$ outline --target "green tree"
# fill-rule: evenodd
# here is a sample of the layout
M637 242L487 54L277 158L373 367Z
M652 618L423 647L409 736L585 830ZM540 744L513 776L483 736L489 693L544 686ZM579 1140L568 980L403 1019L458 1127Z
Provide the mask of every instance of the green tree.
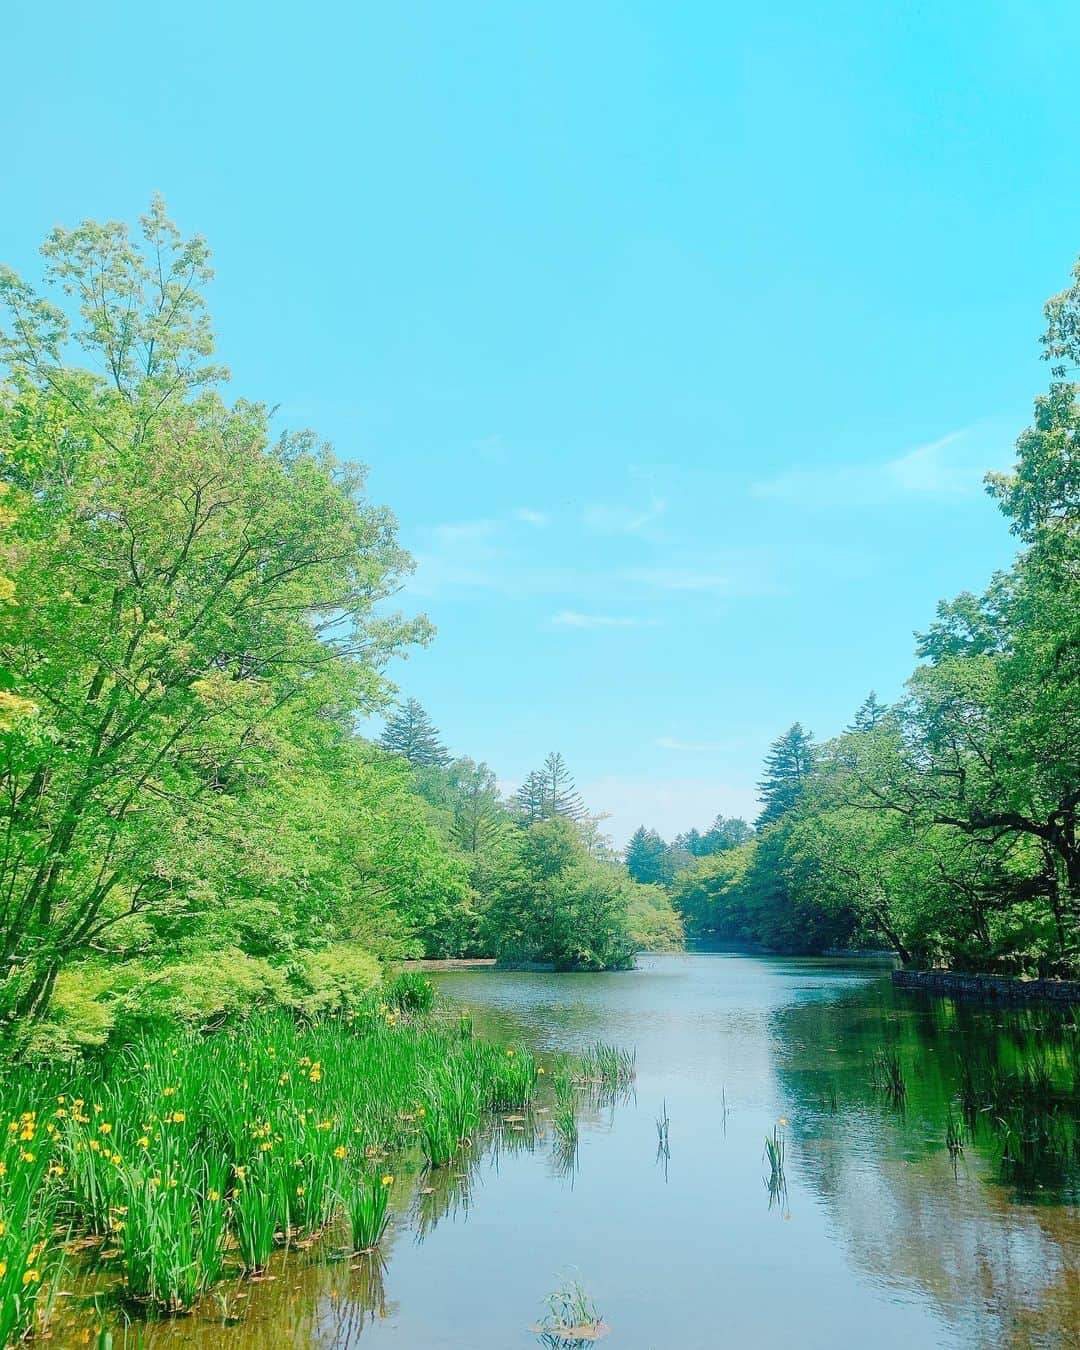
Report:
M586 815L585 808L563 756L556 751L546 757L543 767L530 773L514 797L514 804L521 818L528 824L560 815L572 821L580 821Z
M813 769L814 763L814 747L811 735L797 721L781 736L774 741L766 756L763 777L758 786L763 806L757 822L759 828L778 820L796 804Z
M673 875L667 844L656 831L639 826L630 839L625 850L625 860L627 871L634 881L644 884L667 884Z
M441 767L450 763L451 756L440 740L438 731L417 699L409 698L389 716L380 740L381 746L389 752L401 755L415 767Z
M211 274L203 240L182 240L156 200L135 243L119 224L54 231L44 247L48 278L74 299L77 323L6 269L0 275L0 300L7 315L0 346L7 373L0 395L0 477L4 482L6 599L0 610L0 769L5 833L0 865L0 937L4 956L0 1009L9 1018L43 1013L59 972L76 957L101 947L124 921L170 911L178 901L172 876L180 853L214 848L240 801L270 780L283 747L335 727L343 739L354 715L381 707L390 690L381 668L406 644L428 638L427 624L378 612L411 563L396 543L392 516L363 499L363 470L338 464L309 434L272 439L263 406L222 400L202 288ZM68 363L79 348L91 368Z

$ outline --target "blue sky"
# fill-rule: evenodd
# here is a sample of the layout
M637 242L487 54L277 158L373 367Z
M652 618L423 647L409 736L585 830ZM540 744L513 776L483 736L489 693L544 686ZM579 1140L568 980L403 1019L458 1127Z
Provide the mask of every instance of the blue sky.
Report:
M402 689L425 703L454 750L488 760L508 784L559 747L620 840L642 819L667 832L754 807L754 786L767 742L797 717L823 738L840 730L869 688L894 699L913 663L912 631L928 623L937 599L981 585L1014 551L1006 526L979 486L984 469L1005 466L1047 372L1037 358L1043 299L1065 285L1080 242L1075 61L1080 19L1076 3L817 4L511 3L81 5L7 5L1 258L33 276L36 244L51 226L88 216L134 220L158 189L185 230L205 233L215 250L214 313L236 392L278 404L281 425L317 427L345 457L369 463L371 496L394 507L419 567L402 600L438 624L436 644L394 669Z

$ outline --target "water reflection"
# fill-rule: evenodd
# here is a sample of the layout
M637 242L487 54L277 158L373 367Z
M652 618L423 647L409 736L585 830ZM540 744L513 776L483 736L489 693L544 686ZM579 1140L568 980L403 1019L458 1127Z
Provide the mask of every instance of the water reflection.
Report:
M637 1093L580 1093L577 1130L557 1127L557 1092L531 1112L501 1114L479 1147L448 1168L427 1171L418 1158L395 1168L394 1221L384 1261L331 1259L344 1238L329 1233L320 1247L277 1258L266 1282L236 1282L232 1327L223 1308L145 1329L144 1346L228 1350L391 1345L408 1350L530 1350L538 1344L533 1320L562 1270L578 1269L611 1323L610 1344L620 1350L711 1350L719 1343L763 1350L926 1347L1056 1347L1080 1344L1080 1173L1076 1024L1068 1013L979 1009L894 991L885 971L862 964L701 955L649 958L637 972L600 976L484 973L446 976L439 982L485 1032L557 1052L606 1040L637 1050ZM775 1176L762 1141L782 1135L784 1163ZM53 1343L75 1345L69 1313Z

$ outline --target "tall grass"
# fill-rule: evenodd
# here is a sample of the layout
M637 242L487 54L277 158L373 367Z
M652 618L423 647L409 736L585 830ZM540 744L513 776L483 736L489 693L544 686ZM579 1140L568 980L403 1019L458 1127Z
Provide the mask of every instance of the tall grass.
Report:
M65 1245L60 1219L77 1235L97 1235L116 1252L128 1298L166 1315L192 1307L230 1268L259 1273L278 1246L320 1233L339 1213L345 1216L355 1250L377 1248L390 1220L390 1156L417 1148L434 1169L470 1155L493 1110L528 1108L544 1071L527 1050L478 1042L467 1028L428 1017L430 983L412 974L400 977L359 1010L305 1025L283 1014L257 1016L242 1025L203 1035L190 1030L146 1035L105 1060L38 1072L14 1065L0 1075L0 1346L42 1326ZM575 1079L623 1080L628 1057L596 1047L573 1072Z
M379 1246L389 1222L389 1198L394 1176L388 1173L364 1175L350 1179L343 1200L354 1254L370 1253Z

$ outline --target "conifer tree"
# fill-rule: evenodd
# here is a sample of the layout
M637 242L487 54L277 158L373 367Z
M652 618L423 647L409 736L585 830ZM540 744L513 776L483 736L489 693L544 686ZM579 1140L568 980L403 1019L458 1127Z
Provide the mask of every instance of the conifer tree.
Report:
M889 707L878 700L875 691L871 690L867 697L857 711L849 730L853 732L866 732L874 730L889 713Z
M450 763L450 756L446 748L439 739L439 733L426 712L417 700L409 697L388 720L380 741L381 746L389 752L401 755L416 767L441 767Z
M530 773L514 797L514 803L520 818L527 824L558 815L579 823L585 815L585 808L562 755L554 751L546 757L543 767Z
M642 825L635 831L627 845L625 852L626 867L632 879L643 884L667 884L671 879L673 871L670 860L668 846L657 832Z
M766 757L764 775L757 787L764 805L756 823L759 828L777 821L794 806L801 794L815 761L815 752L812 735L797 722L773 742Z

